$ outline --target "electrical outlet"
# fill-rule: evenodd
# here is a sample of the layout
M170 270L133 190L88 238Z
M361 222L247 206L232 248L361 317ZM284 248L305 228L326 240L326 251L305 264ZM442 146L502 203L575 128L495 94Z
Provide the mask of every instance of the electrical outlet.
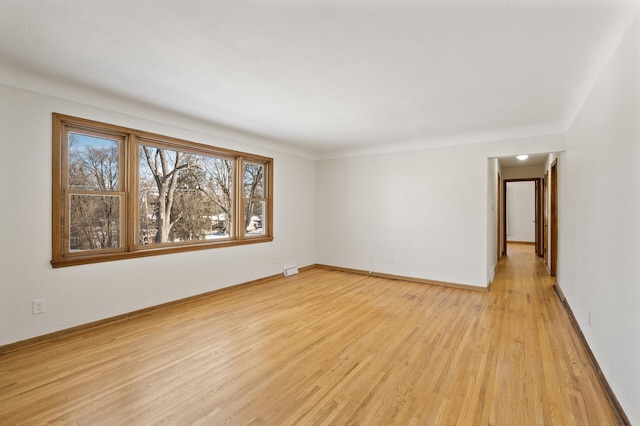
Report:
M46 312L46 299L42 298L38 299L34 299L32 302L32 314L40 314Z

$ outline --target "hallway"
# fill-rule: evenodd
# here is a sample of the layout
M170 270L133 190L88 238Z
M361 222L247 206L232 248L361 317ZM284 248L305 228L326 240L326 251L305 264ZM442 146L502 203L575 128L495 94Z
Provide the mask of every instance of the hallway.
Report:
M503 377L497 381L505 385L505 389L496 389L498 398L510 401L504 405L509 417L519 424L563 424L591 425L618 424L617 420L599 383L582 345L571 324L568 315L553 288L556 279L550 276L541 259L535 256L533 244L508 243L507 253L501 261L491 291L490 309L496 312L490 327L497 327L492 344L499 348L498 374Z

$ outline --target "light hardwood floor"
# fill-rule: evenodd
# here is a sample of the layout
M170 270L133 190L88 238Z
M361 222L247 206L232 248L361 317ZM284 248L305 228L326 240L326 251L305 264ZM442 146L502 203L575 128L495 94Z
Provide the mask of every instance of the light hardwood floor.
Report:
M296 424L563 425L611 425L617 422L568 318L553 289L553 282L529 245L514 245L501 265L490 294L316 269L294 276L198 300L52 342L0 356L0 425L36 424L127 425L166 424L240 425L249 424Z

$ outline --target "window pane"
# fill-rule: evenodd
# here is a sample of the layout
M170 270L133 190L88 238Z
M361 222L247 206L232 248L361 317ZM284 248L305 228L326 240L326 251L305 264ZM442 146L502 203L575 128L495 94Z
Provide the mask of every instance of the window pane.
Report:
M233 160L183 152L150 146L140 146L139 183L139 228L138 243L141 245L226 238L231 237L233 205L232 201L233 193L232 179L233 175Z
M120 196L84 195L73 194L70 198L70 217L69 250L74 251L107 249L121 247L120 239L121 209Z
M244 213L245 225L245 235L265 235L264 226L265 201L245 200L245 209Z
M114 191L119 191L119 141L76 133L68 132L69 174L69 188L85 190Z
M243 180L244 198L264 198L264 166L259 164L245 163L243 167Z

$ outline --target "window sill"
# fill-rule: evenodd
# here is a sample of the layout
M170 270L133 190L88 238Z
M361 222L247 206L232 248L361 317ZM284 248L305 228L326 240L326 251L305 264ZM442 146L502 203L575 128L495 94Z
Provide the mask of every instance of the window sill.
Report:
M153 256L186 252L244 245L270 242L273 241L274 236L266 236L264 237L252 237L241 240L235 240L213 243L206 243L155 248L146 248L130 252L121 252L104 254L98 255L94 254L88 255L79 255L65 258L53 259L50 262L53 268L65 267L112 261Z

